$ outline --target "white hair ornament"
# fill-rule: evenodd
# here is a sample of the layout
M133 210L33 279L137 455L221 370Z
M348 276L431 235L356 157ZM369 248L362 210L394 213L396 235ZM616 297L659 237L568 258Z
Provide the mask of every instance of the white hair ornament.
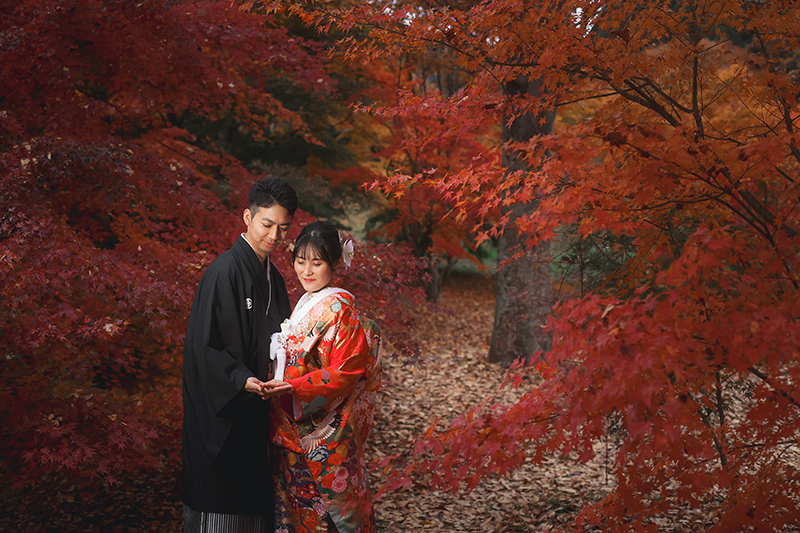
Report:
M339 237L342 248L342 259L346 269L349 269L351 263L354 256L354 244L352 239L348 239L343 242L342 234L339 231Z

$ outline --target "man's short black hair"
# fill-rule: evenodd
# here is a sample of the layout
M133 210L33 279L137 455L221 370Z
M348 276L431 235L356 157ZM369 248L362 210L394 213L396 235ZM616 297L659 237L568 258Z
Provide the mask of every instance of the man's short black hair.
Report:
M297 196L295 191L287 182L280 178L274 177L269 177L258 180L251 188L248 195L248 207L253 214L260 208L268 208L277 204L283 207L293 216L297 208Z

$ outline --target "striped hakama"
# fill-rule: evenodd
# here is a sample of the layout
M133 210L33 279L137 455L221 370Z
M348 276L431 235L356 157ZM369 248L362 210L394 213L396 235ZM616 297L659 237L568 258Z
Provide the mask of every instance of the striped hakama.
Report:
M265 533L273 531L273 525L268 523L268 517L253 515L243 515L203 512L197 511L185 505L183 507L184 521L184 533Z

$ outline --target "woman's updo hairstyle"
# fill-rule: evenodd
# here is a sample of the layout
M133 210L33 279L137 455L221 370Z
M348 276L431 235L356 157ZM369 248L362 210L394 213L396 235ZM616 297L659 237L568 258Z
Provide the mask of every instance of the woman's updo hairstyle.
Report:
M293 264L299 256L308 260L317 257L324 261L333 269L342 257L342 246L337 228L328 222L316 221L303 228L300 234L296 239L293 251Z

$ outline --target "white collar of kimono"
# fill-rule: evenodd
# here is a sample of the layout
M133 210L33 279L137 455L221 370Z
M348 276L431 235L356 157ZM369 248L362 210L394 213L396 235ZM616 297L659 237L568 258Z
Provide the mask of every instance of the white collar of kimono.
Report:
M298 302L298 304L293 311L289 321L292 328L296 327L306 314L318 303L324 298L330 295L341 292L353 297L352 293L344 289L333 287L326 287L314 293L306 293Z
M338 293L344 293L348 295L352 298L354 296L347 290L335 287L328 287L314 293L306 293L298 302L289 319L284 320L280 326L281 330L271 335L270 350L270 357L275 363L275 372L274 379L283 380L286 362L286 353L284 344L288 338L288 334L296 328L300 322L316 304L326 297Z

